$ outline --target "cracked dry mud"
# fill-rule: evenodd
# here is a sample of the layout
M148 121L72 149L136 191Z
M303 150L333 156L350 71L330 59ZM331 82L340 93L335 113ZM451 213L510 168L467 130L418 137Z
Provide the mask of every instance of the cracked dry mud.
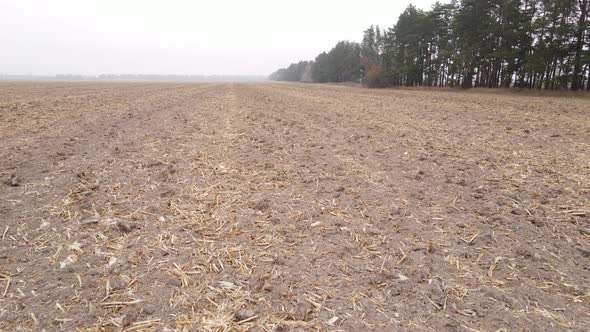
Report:
M343 86L260 83L195 83L1 82L0 95L0 330L9 331L140 331L370 331L527 331L588 330L590 323L590 100L457 91L371 90Z

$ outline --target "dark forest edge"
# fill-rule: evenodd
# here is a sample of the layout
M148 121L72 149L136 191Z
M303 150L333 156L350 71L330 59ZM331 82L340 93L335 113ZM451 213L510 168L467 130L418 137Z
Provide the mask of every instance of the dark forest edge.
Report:
M385 30L372 26L364 31L362 43L342 41L329 51L319 54L314 61L302 61L278 70L268 77L272 80L299 82L360 82L369 87L386 87L397 86L519 88L562 90L590 90L590 0L453 0L450 4L435 3L429 11L423 11L411 5L402 13L394 26Z

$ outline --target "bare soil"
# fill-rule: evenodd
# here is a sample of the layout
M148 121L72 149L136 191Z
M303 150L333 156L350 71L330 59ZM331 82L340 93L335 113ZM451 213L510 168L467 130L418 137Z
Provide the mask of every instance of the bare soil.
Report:
M412 90L370 90L344 86L264 83L195 83L1 82L0 91L0 330L11 331L153 331L559 331L587 331L590 326L590 99Z

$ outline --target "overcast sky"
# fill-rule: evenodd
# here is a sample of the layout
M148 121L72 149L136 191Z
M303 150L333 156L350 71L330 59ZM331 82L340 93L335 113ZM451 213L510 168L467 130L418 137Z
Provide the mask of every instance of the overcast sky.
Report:
M162 1L140 0L97 0L93 1L75 0L0 0L0 74L56 74L60 73L85 74L116 73L173 74L268 74L278 68L300 60L312 59L319 53L329 49L339 40L361 41L362 31L372 24L390 27L410 2L420 8L427 9L436 1L426 0L402 1L387 0L367 1L308 0L288 1L270 0L224 1L172 0Z

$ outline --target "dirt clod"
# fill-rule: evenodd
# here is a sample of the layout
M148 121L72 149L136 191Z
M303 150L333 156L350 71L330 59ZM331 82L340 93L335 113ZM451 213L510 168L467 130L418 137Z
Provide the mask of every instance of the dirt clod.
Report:
M11 174L7 180L5 182L6 185L14 187L18 187L20 184L22 180L23 179L15 174Z
M269 209L270 207L270 201L266 199L262 199L264 200L258 200L256 201L251 203L251 208L254 210L265 211Z
M125 221L119 220L116 224L117 228L123 233L128 233L132 231L137 228L138 228L138 225L137 224Z
M251 318L255 316L256 316L256 312L252 309L241 309L237 311L236 311L234 315L234 320L237 321L243 321Z

